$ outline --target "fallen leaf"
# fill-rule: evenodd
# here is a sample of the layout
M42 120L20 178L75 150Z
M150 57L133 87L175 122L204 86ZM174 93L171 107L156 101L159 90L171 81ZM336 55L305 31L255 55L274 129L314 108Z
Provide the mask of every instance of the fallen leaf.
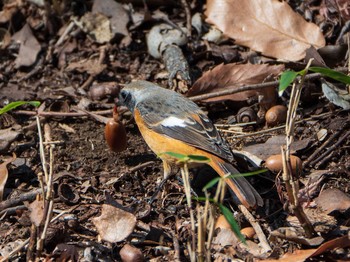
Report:
M271 66L266 64L255 65L251 64L221 64L204 73L202 77L197 80L187 94L189 96L193 96L202 94L213 93L229 89L235 89L241 86L251 84L257 84L266 81L270 78L276 76L284 69L284 65L275 65ZM264 102L274 104L276 97L276 88L272 86L267 88L262 88L258 90L253 90L236 93L234 94L221 96L204 100L205 102L214 101L232 100L235 101L245 101L252 97L256 97L260 95L264 96Z
M318 208L305 208L307 207L303 208L305 214L308 218L310 222L313 226L316 232L317 232L321 235L322 235L326 234L332 230L337 226L337 222L335 218L332 216L328 215L323 212ZM303 232L303 228L298 219L298 218L292 215L289 215L286 220L287 220L288 224L292 226L293 228L298 230L299 232ZM303 243L295 239L294 242L299 243L306 245L315 243L315 240L307 239L308 242ZM305 234L301 233L300 239L306 239L303 235ZM312 203L311 201L310 205L311 207ZM319 243L315 245L317 245L321 244Z
M30 212L30 218L31 222L35 224L35 226L40 227L38 226L42 225L44 216L44 202L45 201L36 199L36 200L29 204L27 203L26 205Z
M107 66L104 64L100 64L98 61L98 59L94 59L88 60L89 59L85 59L77 62L70 62L68 66L67 66L65 70L69 72L69 71L73 71L75 70L82 73L87 73L91 75L97 75L101 73Z
M7 165L12 162L15 161L16 157L16 156L14 153L13 156L9 159L5 160L4 162L0 164L0 202L3 200L3 196L5 185L7 181L8 177L8 172Z
M342 213L346 212L350 207L350 196L347 194L336 188L328 188L330 189L323 190L320 194L315 200L318 206L328 214L332 213L334 211L338 211Z
M130 235L133 231L135 227L136 223L136 217L132 214L121 209L113 206L104 204L102 207L102 211L101 216L92 219L102 239L109 242L113 243L122 241Z
M20 68L20 67L24 66L28 67L34 64L41 49L41 47L39 43L33 34L31 29L29 25L25 24L20 31L17 32L13 35L12 39L20 43L20 48L19 53L15 61L15 64L16 68Z
M291 7L285 2L274 0L247 0L243 1L237 0L208 0L206 13L207 19L206 21L215 25L225 34L235 40L237 44L246 46L267 56L292 61L297 61L303 59L306 51L311 45L317 48L325 46L325 39L319 27L312 23L306 22L302 16L293 11Z
M85 33L86 33L96 42L101 44L109 42L112 38L113 36L111 32L110 23L110 21L107 16L104 15L100 13L92 14L91 12L87 12L77 23Z
M92 14L96 14L100 13L104 15L109 18L110 26L112 37L114 37L119 34L124 37L123 42L127 45L131 40L127 27L130 20L130 18L127 12L124 8L122 4L112 0L95 0L93 4L92 10Z
M334 85L324 80L322 82L322 89L323 93L328 100L332 103L346 110L350 109L350 95L347 91L339 89Z
M6 150L11 144L18 136L21 133L17 131L15 131L10 127L11 128L1 129L0 130L0 152Z
M3 24L9 22L12 18L18 11L18 10L23 4L21 0L16 0L14 1L6 1L6 5L5 3L2 7L2 11L0 11L0 23Z
M350 245L350 235L346 235L326 242L320 246L316 249L297 250L292 253L288 253L284 254L281 258L277 259L272 259L258 260L256 261L265 262L270 262L274 261L283 262L291 262L289 261L297 262L301 261L300 262L304 261L309 258L312 257L322 254L330 250L332 250L338 248L342 248L349 247Z
M279 154L281 153L281 146L285 145L285 136L283 135L278 135L270 138L264 143L260 143L248 146L243 148L243 150L248 152L264 160L265 160L272 155ZM293 154L297 151L301 150L305 148L309 145L310 141L310 139L306 139L302 140L296 140L292 142L291 147L291 154Z
M75 245L70 245L62 243L57 245L53 252L54 255L58 255L60 256L58 260L59 261L79 261L78 247Z

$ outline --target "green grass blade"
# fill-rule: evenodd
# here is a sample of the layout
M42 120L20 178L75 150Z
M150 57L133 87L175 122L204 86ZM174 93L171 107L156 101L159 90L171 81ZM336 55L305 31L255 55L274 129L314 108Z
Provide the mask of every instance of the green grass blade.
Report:
M232 230L243 243L247 243L246 242L245 238L240 231L240 228L234 217L232 213L228 208L223 205L219 203L218 204L219 208L222 214L223 214L227 221L230 225Z
M290 70L286 70L288 71L283 72L280 78L279 85L279 89L278 87L279 92L280 96L286 88L292 83L299 74L299 72L297 72Z
M336 71L328 68L318 67L310 67L309 70L310 71L318 73L321 73L322 75L333 79L346 84L350 84L350 76L347 75L341 72Z
M200 162L207 163L211 160L210 159L204 156L196 155L188 155L188 158L191 160L195 162Z
M33 106L37 107L41 104L40 103L39 101L15 101L17 102L13 102L0 109L0 114L3 114L20 106L27 104L29 104Z

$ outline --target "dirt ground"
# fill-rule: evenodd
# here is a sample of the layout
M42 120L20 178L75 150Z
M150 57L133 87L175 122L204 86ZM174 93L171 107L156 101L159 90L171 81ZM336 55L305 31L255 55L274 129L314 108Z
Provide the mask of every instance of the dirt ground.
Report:
M3 162L15 153L16 159L7 165L8 177L5 181L4 199L0 203L0 260L5 257L19 245L26 246L11 256L11 261L24 261L36 258L40 261L121 261L122 250L128 243L136 248L125 261L142 261L140 256L149 261L190 261L188 245L194 234L191 230L190 217L182 181L179 174L169 179L158 193L152 203L148 202L154 194L163 177L162 163L144 142L130 113L120 114L127 133L127 150L116 153L111 151L106 144L104 133L106 119L111 118L118 91L124 84L136 79L146 80L168 87L168 74L162 60L151 57L147 51L145 35L158 18L154 18L134 28L129 27L129 41L126 45L118 38L100 45L85 33L77 29L59 46L55 45L62 34L58 29L67 27L71 17L83 14L91 9L93 2L76 1L71 5L62 0L63 12L53 10L49 25L41 25L40 21L47 16L44 9L30 2L20 3L12 1L17 8L8 21L1 21L1 28L8 28L12 36L28 23L42 49L31 66L22 66L28 56L19 53L19 46L14 44L0 50L0 107L15 101L41 101L39 109L25 105L0 116L0 129L9 131L1 139L0 156ZM298 195L303 207L309 210L307 214L322 241L315 243L303 235L300 225L288 208L287 193L281 174L270 172L247 178L261 195L265 205L251 212L267 238L272 250L267 254L257 247L258 239L256 235L250 239L251 245L249 250L260 250L253 253L239 247L239 241L218 239L209 251L212 261L228 261L235 258L250 261L255 257L262 260L268 258L279 259L285 254L295 254L296 250L309 251L328 241L346 236L349 231L349 175L350 167L349 144L349 113L330 103L322 94L319 78L307 81L309 89L303 92L302 99L298 109L298 121L295 127L295 141L300 142L293 153L306 163L301 171ZM284 128L274 129L261 122L244 126L238 133L228 131L228 127L218 126L231 148L251 152L249 146L259 145L263 161L280 145L263 144L271 138L285 135ZM37 238L43 231L43 222L36 223L48 206L39 208L29 205L36 199L43 170L43 160L40 156L40 142L36 119L37 112L45 141L50 138L52 144L44 144L47 166L52 162L53 200L52 218L62 214L49 224L42 251L37 253ZM248 63L248 58L243 55L249 51L244 47L235 45L235 51L238 55L228 61L217 55L219 45L214 45L208 50L208 43L195 38L183 49L190 65L193 82L206 70L222 63ZM137 224L131 235L115 243L102 240L94 222L103 212L103 204L122 207L136 217ZM246 101L238 102L227 101L216 103L197 102L208 114L215 124L230 124ZM342 239L342 244L334 246L312 258L313 261L349 261L349 240ZM215 176L215 171L205 168L191 169L193 195L203 196L201 188ZM164 3L160 6L150 8L152 14L158 9L171 20L185 22L185 17L182 5L168 6ZM341 191L341 198L333 192L328 198L335 202L339 198L339 205L329 212L318 211L323 200L315 200L323 190L336 188ZM241 228L251 227L249 223L227 193L224 204L232 210ZM203 12L203 4L192 0L191 11ZM285 95L277 100L278 104L287 105L290 93L289 88ZM183 79L175 78L179 86L175 90L184 94ZM246 162L239 159L238 164L242 172L247 172ZM260 110L256 96L250 106L256 111ZM303 63L289 65L292 69L305 67ZM2 10L11 10L7 5L1 4ZM228 40L225 46L234 46L233 41ZM297 236L290 236L288 230L297 232ZM326 131L325 140L317 136ZM96 99L91 92L101 92ZM136 10L143 10L143 6L135 5ZM256 54L260 61L264 61L260 54ZM204 206L204 202L198 202L198 206ZM30 239L28 246L22 243ZM50 161L50 147L53 153ZM325 208L331 209L332 203ZM292 5L299 1L290 1Z

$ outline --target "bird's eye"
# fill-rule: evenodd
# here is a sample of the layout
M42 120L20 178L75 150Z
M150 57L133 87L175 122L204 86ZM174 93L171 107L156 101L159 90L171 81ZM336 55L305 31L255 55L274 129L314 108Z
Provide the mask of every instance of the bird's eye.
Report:
M120 96L124 102L126 100L128 96L128 92L124 90L123 89L120 93Z

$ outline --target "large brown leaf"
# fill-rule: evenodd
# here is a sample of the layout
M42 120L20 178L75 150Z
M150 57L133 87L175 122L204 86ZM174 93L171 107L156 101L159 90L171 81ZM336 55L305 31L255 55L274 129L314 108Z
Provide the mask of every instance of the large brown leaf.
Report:
M213 93L229 89L234 89L243 85L256 84L268 81L272 77L276 76L284 69L284 65L273 65L273 66L265 64L256 65L250 64L243 64L239 65L235 64L221 64L204 73L202 77L197 80L187 94L189 96L193 96L202 94ZM241 101L245 101L253 97L260 95L264 95L264 102L273 104L276 96L276 88L272 86L273 87L263 88L259 90L254 90L246 91L229 95L219 96L205 100L205 102L221 101L226 100Z
M325 46L325 40L318 26L312 23L306 22L303 17L293 11L287 3L274 0L207 0L207 11L206 9L207 22L214 24L226 35L236 40L236 43L260 52L267 56L285 60L296 61L304 58L306 49L312 46L319 48Z

